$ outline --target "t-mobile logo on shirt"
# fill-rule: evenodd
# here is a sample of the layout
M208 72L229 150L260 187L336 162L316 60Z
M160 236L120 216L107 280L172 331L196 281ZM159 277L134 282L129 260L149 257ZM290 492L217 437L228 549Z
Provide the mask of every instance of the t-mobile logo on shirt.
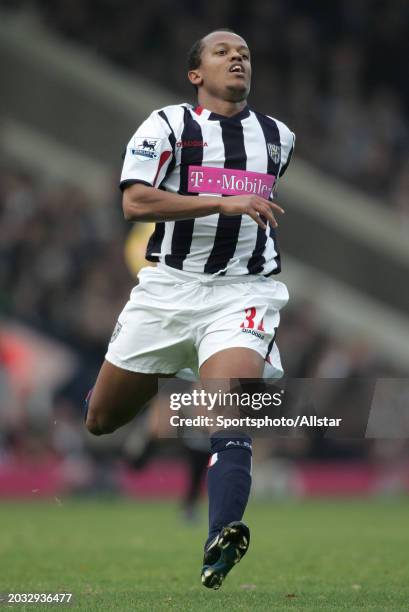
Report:
M267 199L270 197L275 180L275 176L257 172L202 166L189 166L188 181L190 193L200 193L230 195L255 194Z

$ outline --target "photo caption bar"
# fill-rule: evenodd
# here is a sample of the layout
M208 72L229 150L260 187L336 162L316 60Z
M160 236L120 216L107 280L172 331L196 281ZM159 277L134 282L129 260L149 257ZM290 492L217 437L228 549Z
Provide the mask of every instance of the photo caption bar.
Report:
M365 439L378 438L409 439L409 379L378 379L372 378L336 379L284 379L280 380L224 379L199 382L173 378L160 380L159 391L162 424L160 437L201 437L214 431L227 432L232 430L243 429L254 437L312 437Z

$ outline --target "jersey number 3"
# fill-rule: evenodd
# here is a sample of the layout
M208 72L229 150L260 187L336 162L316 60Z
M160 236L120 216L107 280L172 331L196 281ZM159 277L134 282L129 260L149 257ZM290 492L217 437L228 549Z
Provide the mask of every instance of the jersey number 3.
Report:
M255 329L255 319L257 315L257 311L255 307L251 307L246 309L245 310L245 321L241 322L240 328L251 329ZM262 318L257 327L257 331L265 332L263 325L263 320Z

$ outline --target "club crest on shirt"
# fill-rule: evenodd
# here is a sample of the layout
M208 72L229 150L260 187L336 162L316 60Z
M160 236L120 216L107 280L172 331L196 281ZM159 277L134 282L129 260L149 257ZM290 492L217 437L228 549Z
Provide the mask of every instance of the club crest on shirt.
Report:
M267 144L267 148L269 156L271 159L275 164L279 164L281 159L281 146L276 144L268 143Z
M131 153L136 156L142 160L146 161L159 158L159 155L156 150L157 149L161 139L156 138L144 137L135 137L134 140L133 145L130 149Z

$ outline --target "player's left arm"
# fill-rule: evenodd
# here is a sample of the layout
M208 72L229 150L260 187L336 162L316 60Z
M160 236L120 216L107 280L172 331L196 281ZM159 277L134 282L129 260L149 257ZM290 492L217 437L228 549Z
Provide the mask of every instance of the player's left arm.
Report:
M280 134L281 156L280 164L275 183L273 191L271 195L272 200L276 194L277 185L280 178L284 175L287 170L292 158L294 150L296 137L294 133L283 123L275 119Z
M279 179L283 176L287 169L291 161L295 146L295 134L286 126L283 124L283 129L280 129L281 149L281 160L279 172Z

